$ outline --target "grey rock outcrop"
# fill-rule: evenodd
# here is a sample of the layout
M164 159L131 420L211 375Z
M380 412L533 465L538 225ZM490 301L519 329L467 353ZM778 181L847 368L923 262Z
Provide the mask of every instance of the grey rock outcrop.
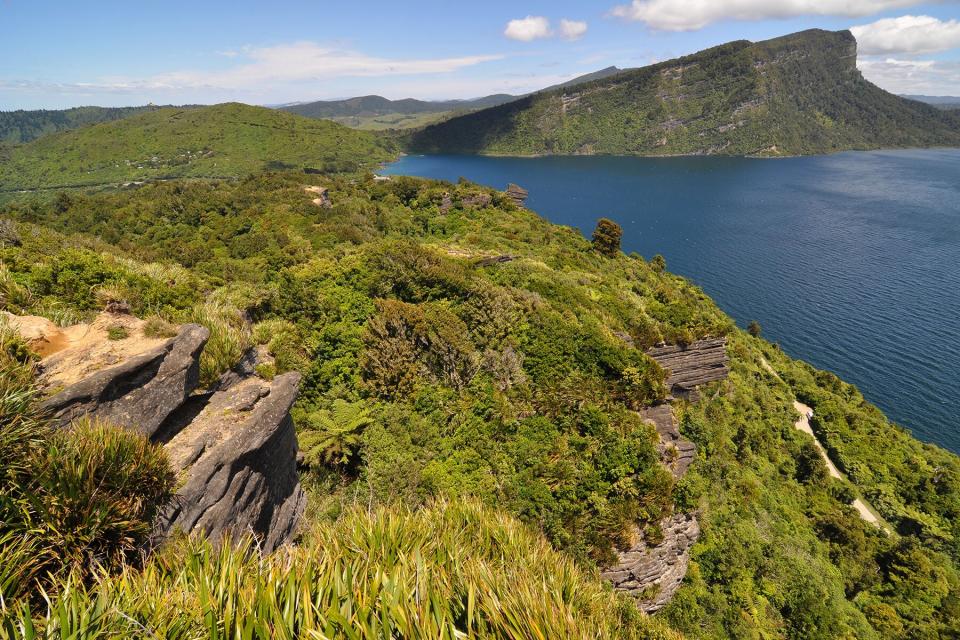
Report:
M661 461L671 472L676 479L682 478L695 457L696 449L693 443L685 439L681 435L670 405L665 403L644 409L640 413L642 418L654 425L659 437L658 449L661 457Z
M305 508L305 497L296 472L297 439L289 411L296 397L300 375L291 373L276 377L271 383L252 376L213 394L195 416L165 445L172 464L185 476L185 482L173 503L161 519L157 534L163 536L175 530L202 531L215 542L228 533L234 535L253 534L264 551L271 551L291 537Z
M654 613L668 604L681 585L689 565L691 548L701 534L695 515L680 513L664 519L660 524L663 536L663 541L653 546L642 540L631 548L620 552L615 566L601 573L601 577L611 582L615 589L626 592L636 597L638 607L646 613Z
M646 353L660 364L668 373L666 384L671 393L686 397L694 393L698 386L726 378L729 373L728 358L726 351L726 337L702 339L689 345L662 345L649 349Z
M252 534L263 550L270 551L292 538L306 502L297 474L297 439L290 412L301 379L297 373L284 374L269 382L255 375L256 366L270 357L260 349L253 349L211 389L197 393L200 356L210 334L200 325L182 325L174 338L157 338L141 319L116 311L102 313L92 322L61 329L44 318L8 315L3 318L33 344L43 348L44 358L39 362L41 385L48 395L43 407L63 426L88 415L141 433L163 446L183 485L159 521L152 540L156 545L174 530L200 531L216 542L228 534Z
M508 186L505 192L508 197L518 206L522 207L529 195L529 191L515 184L511 183Z
M159 427L172 412L183 404L197 386L199 379L199 356L209 337L209 331L198 325L184 325L177 336L152 349L134 356L113 366L105 367L89 376L67 386L44 401L41 407L50 413L59 424L65 425L82 416L91 416L137 431L148 437L153 437ZM83 353L69 349L53 355L40 364L43 371L54 370L69 357L82 357Z

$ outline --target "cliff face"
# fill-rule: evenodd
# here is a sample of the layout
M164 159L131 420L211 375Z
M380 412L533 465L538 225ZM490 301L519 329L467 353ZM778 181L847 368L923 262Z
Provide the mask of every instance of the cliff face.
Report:
M508 104L461 116L429 127L408 137L408 145L413 151L512 154L748 155L773 155L823 153L846 149L960 144L960 120L930 107L889 94L864 80L856 67L856 40L849 31L833 32L810 30L758 43L737 41L687 56L570 88L542 92Z
M215 541L226 535L254 534L261 548L269 551L292 538L306 502L296 471L297 439L290 413L301 378L293 372L268 381L255 376L250 367L226 374L215 392L197 392L199 359L210 332L197 325L184 325L170 339L148 335L144 322L124 313L103 313L92 322L61 329L43 318L6 315L7 320L42 354L39 382L49 395L42 405L62 427L85 415L125 428L132 429L163 445L183 484L161 519L153 540L158 541L177 530L202 532Z

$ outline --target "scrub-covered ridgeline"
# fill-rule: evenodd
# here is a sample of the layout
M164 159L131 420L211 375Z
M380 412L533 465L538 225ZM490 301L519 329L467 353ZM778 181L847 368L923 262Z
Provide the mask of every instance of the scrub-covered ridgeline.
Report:
M129 192L72 195L7 207L1 215L19 222L5 229L2 303L8 311L73 320L98 310L97 292L105 287L130 302L135 314L210 325L213 334L204 355L204 379L213 380L255 342L267 345L279 371L295 369L305 374L295 414L311 497L310 536L340 535L363 519L351 505L384 505L399 528L420 526L402 508L450 509L429 505L435 498L478 500L482 535L497 536L498 518L516 517L585 570L580 589L598 588L589 573L612 559L615 548L628 544L634 522L655 542L659 520L673 509L699 510L703 535L694 548L687 583L658 618L689 637L950 638L958 619L957 532L960 460L893 427L850 386L785 356L771 344L740 331L698 288L637 256L605 255L573 229L552 225L485 187L410 179L334 179L298 174L265 174L237 182L151 184ZM678 484L659 464L654 431L633 412L662 398L664 373L642 351L657 342L688 342L707 335L728 335L732 369L729 380L708 386L697 405L675 404L684 435L696 443L699 458ZM222 557L187 577L166 555L148 562L147 571L92 584L93 593L54 596L55 605L94 609L97 591L141 624L171 625L169 608L200 625L205 611L222 621L222 601L201 603L197 575L225 570ZM614 600L590 613L579 600L565 603L586 634L597 619L612 627L643 637L650 619L628 617ZM814 427L853 484L830 480L809 437L793 428L795 398L815 407ZM537 598L533 542L518 547L513 578L531 580L509 596ZM478 574L457 574L452 591L437 590L457 628L467 629L459 599ZM236 593L279 589L275 569L245 567ZM896 532L891 537L861 520L849 504L858 494L869 499ZM470 544L449 571L485 561L484 550ZM382 599L365 611L397 617L410 603L399 594L396 609ZM294 552L296 562L326 572L307 544ZM148 606L161 590L189 603L183 607ZM332 207L314 205L310 185L327 186ZM494 637L524 637L487 619ZM521 600L516 610L529 617L544 613ZM186 548L173 548L173 558L196 557ZM505 598L494 579L483 583ZM269 596L270 608L288 600Z

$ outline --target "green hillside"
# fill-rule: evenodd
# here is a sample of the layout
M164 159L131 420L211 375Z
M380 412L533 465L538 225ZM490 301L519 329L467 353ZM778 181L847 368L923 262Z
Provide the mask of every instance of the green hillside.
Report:
M86 580L87 591L63 590L71 558L84 558L87 530L45 521L44 505L57 503L57 487L31 478L32 469L57 469L59 449L19 433L30 428L30 358L24 347L0 331L0 412L21 431L0 440L0 457L17 463L1 481L0 544L0 593L7 615L69 630L91 619L116 638L146 627L165 637L303 637L313 630L338 638L353 630L397 629L396 637L454 637L453 628L485 638L659 638L666 624L690 638L914 639L955 637L960 608L960 457L918 441L890 422L853 387L740 330L699 288L665 270L663 261L610 250L513 204L505 195L467 182L310 176L330 191L331 209L313 206L302 174L286 171L231 181L172 181L95 195L71 194L6 206L0 253L0 306L11 312L40 314L68 322L97 312L105 289L128 302L135 313L175 322L200 321L213 329L201 366L207 381L235 363L250 345L263 345L275 358L276 371L297 370L305 375L293 414L299 434L310 512L302 546L261 561L194 543L174 545L140 569L107 565L91 578L87 562L73 564L74 582ZM594 573L635 535L658 541L660 518L673 510L698 512L702 529L684 584L670 605L652 621L604 592ZM674 404L681 430L698 448L688 475L677 481L660 465L655 432L634 412L664 397L663 372L643 351L657 341L687 342L705 336L728 336L731 376L704 388L701 402ZM815 408L814 428L850 480L832 480L810 438L795 428L795 399ZM877 508L891 533L861 520L851 503L859 495ZM39 576L51 600L29 599L31 612L18 608L31 579L21 565ZM448 636L413 625L446 624ZM87 437L82 429L58 438Z
M329 119L353 128L365 130L398 130L419 128L448 119L458 114L479 110L515 101L522 97L508 94L493 94L476 99L428 101L413 99L392 100L374 95L329 101L320 101L281 106L280 110L313 118ZM621 69L611 66L544 89L546 91L578 85L621 73Z
M737 41L678 59L631 71L569 89L537 93L515 102L458 117L409 135L406 143L413 151L503 154L621 154L654 155L690 154L779 155L825 153L848 149L960 145L960 116L890 94L865 80L856 67L856 43L851 33L811 30L763 42Z
M370 134L351 130L331 122L313 120L265 108L228 103L209 107L185 109L165 108L112 122L47 136L7 151L8 159L0 164L0 191L12 191L106 185L180 177L200 178L237 177L264 170L292 169L330 172L351 171L392 158L392 152Z
M47 134L74 129L88 125L117 120L141 113L156 110L161 107L150 106L109 108L92 106L58 110L23 110L0 112L0 143L18 144L28 142Z

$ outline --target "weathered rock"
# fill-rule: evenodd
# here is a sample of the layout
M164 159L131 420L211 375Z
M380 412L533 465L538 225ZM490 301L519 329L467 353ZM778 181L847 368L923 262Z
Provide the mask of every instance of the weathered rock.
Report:
M513 200L516 205L522 207L529 195L529 191L515 184L511 183L508 186L505 192L508 197Z
M42 360L40 381L44 387L55 392L42 403L42 408L49 412L57 423L65 425L82 416L96 417L116 425L135 430L148 437L153 437L159 427L170 414L185 402L199 382L199 356L209 336L209 331L198 325L184 325L176 337L164 340L136 337L113 340L97 335L104 330L97 323L105 319L123 323L125 317L112 318L104 313L88 330L87 334L70 343L68 347ZM128 323L140 322L131 317Z
M308 186L304 188L305 192L316 195L318 197L313 198L311 202L315 205L324 208L332 208L332 203L328 189L324 187L313 185L315 186Z
M666 403L647 408L640 412L641 416L655 426L660 440L658 447L662 462L674 476L678 479L684 475L695 457L696 449L695 445L682 437L675 419L670 405Z
M491 256L478 259L475 264L480 267L487 267L510 262L516 259L513 255L505 254L501 255Z
M686 346L678 345L663 345L649 349L646 353L659 363L668 373L666 384L671 393L684 396L692 392L699 386L707 383L725 379L729 375L728 357L726 351L726 338L705 338Z
M691 514L676 514L661 521L660 526L664 538L659 544L649 545L642 540L629 549L619 552L618 561L613 568L603 571L600 577L610 581L617 590L626 592L636 597L638 608L647 613L654 613L668 604L682 583L689 565L691 548L698 538L700 531L696 517Z
M256 377L247 378L211 395L195 414L165 446L173 466L180 471L185 481L173 503L161 519L155 536L161 538L176 530L204 532L214 542L226 535L254 534L263 550L271 551L292 537L305 506L305 497L296 473L297 443L295 431L289 412L296 397L300 375L291 373L276 377L271 383ZM166 432L177 431L167 426Z

